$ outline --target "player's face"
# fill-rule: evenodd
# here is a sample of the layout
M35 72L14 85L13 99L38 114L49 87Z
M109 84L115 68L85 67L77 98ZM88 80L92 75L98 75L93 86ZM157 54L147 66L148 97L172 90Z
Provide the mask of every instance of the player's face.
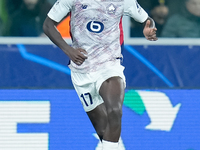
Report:
M197 16L199 16L200 18L200 0L189 0L186 2L186 6L189 12L194 15Z
M27 7L27 8L31 10L34 9L39 0L23 0Z

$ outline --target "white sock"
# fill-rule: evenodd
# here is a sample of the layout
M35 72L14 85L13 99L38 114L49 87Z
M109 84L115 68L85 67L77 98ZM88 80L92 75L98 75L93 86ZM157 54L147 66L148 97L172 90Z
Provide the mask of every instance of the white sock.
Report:
M118 142L113 142L102 140L103 148L103 150L118 150Z

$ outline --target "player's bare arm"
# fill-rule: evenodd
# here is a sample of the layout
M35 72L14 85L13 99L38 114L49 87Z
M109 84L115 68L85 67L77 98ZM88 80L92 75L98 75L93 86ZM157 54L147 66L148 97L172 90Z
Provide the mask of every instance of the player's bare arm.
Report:
M56 27L58 24L58 23L54 21L48 17L47 17L44 22L43 27L44 33L49 37L51 41L55 44L61 49L64 51L64 52L75 64L80 65L87 59L87 53L85 50L80 48L76 49L73 48L64 41L66 40L64 40L59 32ZM84 55L85 53L86 55Z
M155 23L153 19L149 17L148 17L146 21L144 22L144 26L143 33L146 39L152 41L156 41L157 39L156 33L157 29L155 26Z

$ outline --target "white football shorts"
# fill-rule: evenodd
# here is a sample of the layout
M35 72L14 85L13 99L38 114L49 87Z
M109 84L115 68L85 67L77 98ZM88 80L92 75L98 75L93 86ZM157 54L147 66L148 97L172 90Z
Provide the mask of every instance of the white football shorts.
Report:
M124 68L120 63L115 63L115 65L113 66L106 67L98 71L89 73L81 73L73 72L72 70L71 74L72 82L77 93L79 97L85 111L88 112L96 108L96 107L104 102L102 98L99 94L99 90L103 82L112 77L114 77L118 76L122 78L124 82L124 84L126 84L125 79L124 72L123 74Z

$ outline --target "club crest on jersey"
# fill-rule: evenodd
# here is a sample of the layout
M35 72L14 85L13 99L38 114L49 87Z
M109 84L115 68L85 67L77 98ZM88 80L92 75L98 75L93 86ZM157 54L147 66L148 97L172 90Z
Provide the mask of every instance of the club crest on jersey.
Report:
M107 7L107 10L108 14L115 14L116 10L116 6L115 5L111 3L111 5L110 3Z

